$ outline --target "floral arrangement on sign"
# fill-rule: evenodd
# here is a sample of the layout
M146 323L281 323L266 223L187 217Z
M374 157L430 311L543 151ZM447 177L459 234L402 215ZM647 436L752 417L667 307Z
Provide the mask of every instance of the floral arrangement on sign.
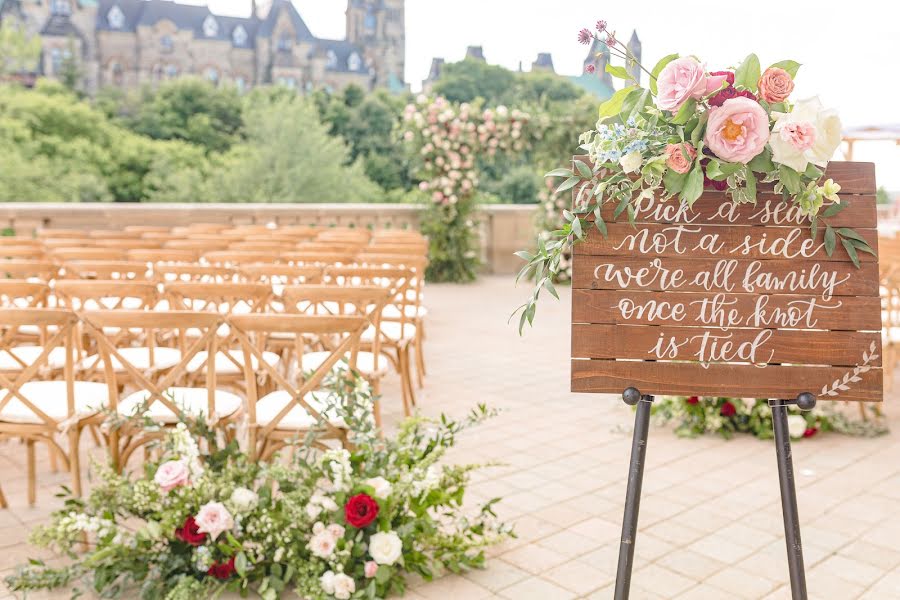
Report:
M64 508L54 513L50 524L34 530L31 542L61 551L72 560L66 567L50 567L36 560L5 580L12 592L72 586L73 597L81 593L80 586L92 590L101 597L182 600L215 597L224 591L256 594L267 600L279 598L288 588L306 600L378 599L404 591L406 576L412 572L427 578L484 566L483 548L512 534L508 527L497 521L490 502L473 511L462 507L469 476L479 465L442 466L437 463L461 432L493 415L483 405L461 421L412 418L403 423L394 439L381 438L362 410L349 410L347 403L371 408L372 396L363 380L336 374L327 403L337 408L352 430L352 449L313 450L314 437L297 449L290 464L250 462L234 441L222 448L207 428L192 431L183 423L166 436L160 461L146 464L143 476L135 480L104 468L87 499L68 498ZM209 452L201 452L194 436L202 435Z
M662 424L674 422L676 434L683 437L695 437L714 432L729 440L736 433L748 433L760 439L769 439L773 437L772 413L767 400L724 398L702 398L693 397L663 397L655 400L651 409L655 420ZM873 437L887 433L888 428L875 407L866 407L871 413L871 419L862 420L851 418L832 403L826 403L810 411L802 411L794 406L789 406L788 427L790 436L795 439L811 438L822 432L835 432L864 437Z
M491 160L505 152L522 152L526 147L525 127L531 117L527 113L502 106L484 109L465 103L455 106L443 98L430 99L420 94L414 103L407 105L403 113L404 139L410 147L421 191L429 196L430 201L422 222L422 230L430 242L427 278L432 281L470 281L475 279L477 266L477 235L475 225L475 194L478 184L477 169L479 160Z
M606 65L610 75L626 80L626 85L600 106L597 128L580 135L581 148L588 153L592 166L576 160L573 169L556 169L546 176L565 178L556 193L578 188L573 209L564 211L565 224L547 237L539 237L536 252L521 251L516 254L526 262L518 277L533 277L537 283L528 301L517 309L520 313L519 330L533 321L541 289L557 296L553 283L573 242L583 240L591 226L606 236L606 225L600 214L603 203L614 203L614 217L624 216L634 223L635 204L645 197L675 198L690 208L707 187L725 192L730 202L756 203L758 183L767 183L789 203L797 205L808 218L812 237L824 226L824 247L830 256L839 242L851 260L859 267L858 252L875 252L859 234L848 228L833 228L827 221L846 206L839 198L840 186L830 179L820 182L826 166L841 142L841 123L834 109L825 109L817 97L793 102L790 98L800 64L791 60L779 61L762 71L758 57L751 53L737 68L710 72L695 56L666 55L649 71L600 20L593 31L582 28L577 37L583 45L599 40L615 55L649 75L649 88L639 87L625 67ZM820 212L826 199L831 205Z

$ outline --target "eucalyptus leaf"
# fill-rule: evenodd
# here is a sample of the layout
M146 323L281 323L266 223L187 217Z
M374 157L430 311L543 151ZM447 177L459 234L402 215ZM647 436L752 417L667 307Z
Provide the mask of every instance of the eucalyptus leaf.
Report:
M588 165L582 161L578 160L575 160L574 163L579 175L584 179L590 179L593 177L593 173Z
M836 243L836 235L834 229L829 225L827 225L824 240L825 251L828 256L832 256Z
M876 252L870 247L868 243L864 242L854 239L850 239L850 243L858 250L868 253L874 256L877 256Z
M560 193L567 190L572 189L576 185L582 180L580 177L574 176L567 179L557 188L556 193Z
M853 245L850 240L846 239L842 239L841 242L853 264L858 268L860 267L860 263L858 255L856 249Z
M815 240L817 236L818 226L818 222L819 220L817 216L812 216L810 223L810 235L811 239Z
M735 72L735 86L741 88L746 89L752 92L757 92L758 88L758 83L761 73L760 63L758 58L755 54L751 53L741 63Z
M672 61L680 57L677 53L675 54L671 54L660 59L656 64L652 70L649 85L651 91L655 96L658 92L657 81L658 76L665 66Z
M559 168L549 172L544 175L545 178L550 177L565 177L569 178L574 176L574 172L570 169L563 168Z
M867 243L867 241L859 234L854 230L847 228L840 228L836 231L843 237L846 238L850 238L862 242Z

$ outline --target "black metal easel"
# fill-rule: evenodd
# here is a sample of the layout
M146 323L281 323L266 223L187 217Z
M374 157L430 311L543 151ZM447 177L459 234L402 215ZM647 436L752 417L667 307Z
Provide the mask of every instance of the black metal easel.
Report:
M810 393L803 393L793 400L770 400L773 422L790 580L793 600L808 600L802 551L794 474L792 462L790 438L787 421L787 406L795 404L802 410L811 410L816 404L815 396ZM642 395L638 389L629 386L623 393L623 401L632 407L637 404L618 563L614 600L629 600L643 475L649 429L650 417L653 395Z

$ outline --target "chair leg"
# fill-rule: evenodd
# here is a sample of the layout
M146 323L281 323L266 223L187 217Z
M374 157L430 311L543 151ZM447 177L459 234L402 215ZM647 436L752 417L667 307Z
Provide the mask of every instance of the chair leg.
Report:
M29 438L25 442L26 446L28 486L27 493L29 506L34 506L36 499L36 470L35 447L35 441Z
M4 508L2 509L8 508L8 503L4 493L3 494L2 487L0 487L0 508Z
M374 378L370 383L372 390L374 399L373 406L373 415L376 427L380 432L382 429L382 419L380 401L380 378Z
M77 427L72 427L69 433L69 463L72 480L72 490L75 497L82 497L82 490L80 466L80 440L81 430Z
M51 445L48 445L47 449L48 449L49 464L50 466L51 472L55 473L58 472L58 466L56 453Z
M400 377L401 395L403 403L404 415L409 417L411 414L411 410L409 394L409 386L407 384L407 367L404 363L404 354L402 349L398 348L397 353L397 366Z
M412 361L409 343L403 349L404 356L405 354L404 363L406 368L407 378L407 382L411 404L414 408L416 406L415 387L413 382L412 369Z
M415 343L415 352L416 366L418 386L420 389L424 387L424 377L426 373L425 367L422 335L421 330L417 329Z

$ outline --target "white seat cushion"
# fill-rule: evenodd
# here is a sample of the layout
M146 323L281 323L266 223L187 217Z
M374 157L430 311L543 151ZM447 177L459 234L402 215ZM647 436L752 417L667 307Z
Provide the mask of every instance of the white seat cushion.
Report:
M20 364L14 357L16 357L27 365L33 364L44 350L43 346L18 346L7 351L6 350L0 351L0 371L18 371L23 369ZM51 350L45 364L52 369L62 369L65 365L66 349L59 345Z
M244 355L242 350L229 350L227 355L223 352L217 352L215 359L215 371L219 374L239 374L243 370L236 365L243 367L243 363ZM186 368L186 372L193 373L206 368L206 362L208 354L205 350L196 354L189 362ZM280 356L272 352L263 351L263 360L269 365L274 366L278 364L280 360ZM259 367L259 361L255 356L251 356L251 367L255 372ZM237 362L237 365L229 359L228 355Z
M405 305L403 310L406 314L407 318L424 318L427 314L427 309L423 306ZM384 307L382 314L382 318L388 318L399 319L401 316L401 310L397 305L389 304Z
M63 421L68 419L66 381L34 381L23 384L19 391L40 410L56 421ZM109 404L109 387L104 383L76 381L74 385L75 415L80 418L89 417ZM42 420L30 409L14 396L0 412L0 421L27 424L43 424ZM6 397L6 389L0 391L0 398Z
M278 390L268 394L257 401L256 408L257 423L262 426L268 425L293 398L287 391ZM300 405L296 405L278 422L277 429L297 430L308 429L318 424L316 418ZM346 428L346 424L342 417L336 417L333 410L324 412L325 404L319 397L324 398L328 397L324 392L320 393L308 393L304 398L307 403L316 410L328 417L329 422L336 427Z
M171 387L163 392L164 396L169 399L187 415L208 417L208 398L206 388L195 388ZM241 406L242 402L240 397L232 393L216 389L215 394L215 418L219 419L227 417L235 413ZM134 415L137 407L146 402L150 393L144 390L140 390L130 394L120 401L118 405L119 414L130 416ZM164 404L157 399L150 404L144 415L155 421L164 422L177 422L177 416Z
M394 342L409 341L415 339L416 333L416 329L415 325L407 323L391 322L382 322L380 325L382 333L390 340ZM363 333L361 338L363 342L372 342L375 337L375 328L370 326Z
M391 363L389 358L383 354L379 357L377 371L375 367L375 354L371 352L365 352L361 351L357 353L356 370L365 375L370 376L382 375L386 373ZM311 352L302 354L301 368L302 372L308 372L315 371L324 362L330 357L332 352ZM335 364L334 369L346 369L347 363L342 360ZM349 354L347 358L349 361Z
M150 369L161 370L170 368L178 364L182 356L179 349L166 347L154 347L153 352L153 360L151 365L150 356L150 349L146 347L136 347L132 348L117 348L118 353L129 363L142 372ZM79 364L79 368L88 369L96 367L102 368L102 361L100 355L92 355L83 359ZM114 371L121 372L126 371L118 357L111 356Z

